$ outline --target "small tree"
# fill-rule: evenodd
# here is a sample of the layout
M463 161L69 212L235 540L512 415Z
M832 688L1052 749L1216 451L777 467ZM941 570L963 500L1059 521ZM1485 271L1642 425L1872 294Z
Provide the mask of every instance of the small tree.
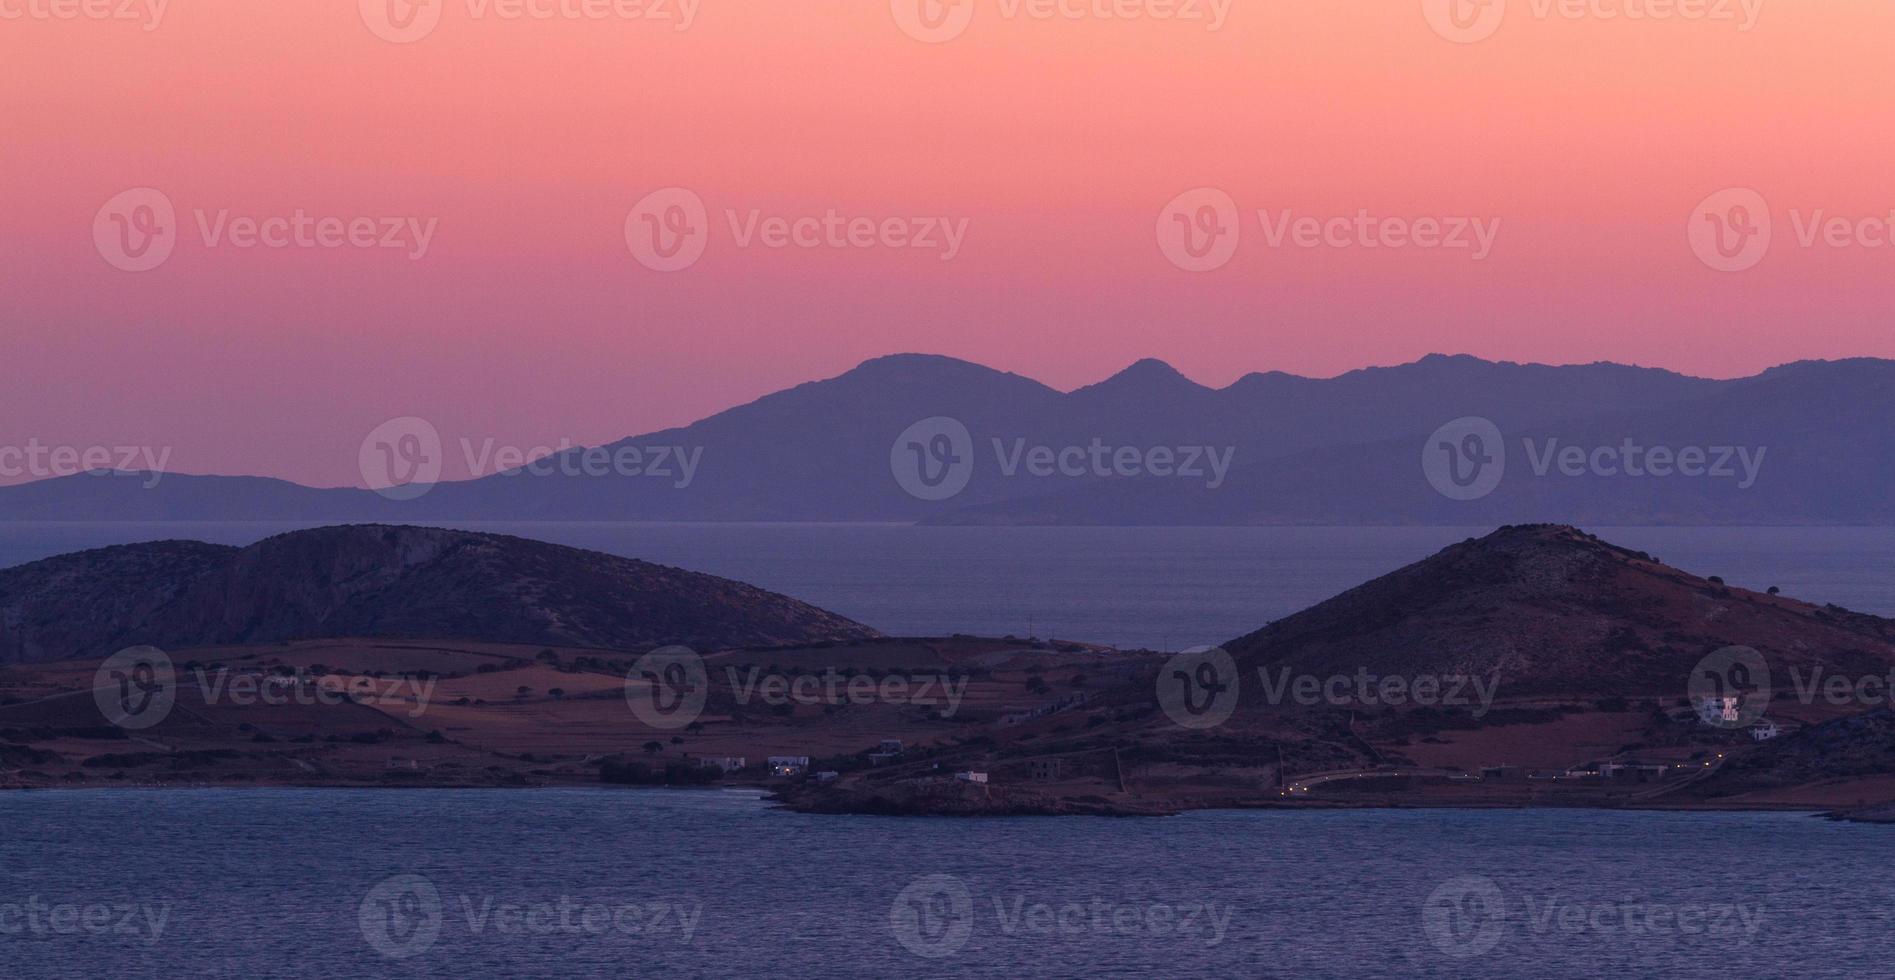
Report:
M657 754L663 750L663 746L659 741L647 741L643 746L643 750L648 754Z

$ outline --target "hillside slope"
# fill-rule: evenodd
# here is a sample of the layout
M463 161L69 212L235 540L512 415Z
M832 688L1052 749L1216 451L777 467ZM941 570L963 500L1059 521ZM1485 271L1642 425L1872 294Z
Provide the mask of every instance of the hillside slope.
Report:
M107 655L127 645L190 646L337 637L423 637L632 650L675 644L713 648L859 638L877 635L866 627L796 600L737 582L639 561L512 537L418 527L367 525L323 528L275 536L243 549L178 541L122 546L66 555L0 571L0 662L31 662Z

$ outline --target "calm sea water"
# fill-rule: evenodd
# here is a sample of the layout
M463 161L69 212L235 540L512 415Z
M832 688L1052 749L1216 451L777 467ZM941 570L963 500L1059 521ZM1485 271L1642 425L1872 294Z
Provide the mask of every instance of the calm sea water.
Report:
M981 820L806 817L769 809L753 792L127 790L0 794L0 973L21 980L60 977L820 977L1320 977L1887 976L1895 828L1839 824L1792 814L1667 814L1555 811L1208 812L1161 820Z
M730 577L789 594L896 635L940 635L955 632L1032 635L1162 649L1221 643L1489 528L934 528L887 525L682 525L539 523L467 526L574 545ZM1653 553L1671 564L1749 588L1779 587L1792 596L1895 617L1895 528L1593 528L1606 540ZM241 523L144 525L102 524L0 524L0 567L87 547L180 537L243 545L294 526Z

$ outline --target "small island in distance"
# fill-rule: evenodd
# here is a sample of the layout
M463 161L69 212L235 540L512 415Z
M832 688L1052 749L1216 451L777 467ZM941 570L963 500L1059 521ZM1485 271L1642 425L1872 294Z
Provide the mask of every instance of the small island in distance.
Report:
M519 538L417 527L349 526L293 532L242 549L183 542L115 546L0 570L0 787L33 788L129 785L500 786L599 784L760 786L795 810L842 813L996 815L1159 815L1212 807L1537 806L1805 809L1877 819L1895 802L1895 713L1859 698L1835 698L1831 678L1886 678L1895 668L1895 621L1703 579L1567 526L1522 524L1461 543L1205 653L1181 655L1021 637L896 638L782 595L723 579ZM175 667L174 706L150 727L117 726L101 711L101 661L121 648L156 646ZM1742 724L1708 716L1692 677L1704 661L1737 647L1766 664ZM646 658L685 648L693 663L684 691L699 697L688 720L654 725L631 704L659 679Z

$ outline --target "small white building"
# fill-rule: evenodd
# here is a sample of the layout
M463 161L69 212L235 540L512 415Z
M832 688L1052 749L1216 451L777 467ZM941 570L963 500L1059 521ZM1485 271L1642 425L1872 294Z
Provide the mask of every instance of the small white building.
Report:
M700 757L698 763L701 768L716 768L725 773L738 772L746 767L747 761L746 757Z
M954 778L958 781L982 784L987 784L989 780L988 773L983 772L963 771L954 774Z
M1776 722L1769 720L1764 720L1750 728L1749 732L1753 740L1760 742L1777 738L1781 733L1781 729Z
M772 775L780 777L791 777L799 775L807 771L810 763L809 757L801 756L777 756L768 758L768 765Z

